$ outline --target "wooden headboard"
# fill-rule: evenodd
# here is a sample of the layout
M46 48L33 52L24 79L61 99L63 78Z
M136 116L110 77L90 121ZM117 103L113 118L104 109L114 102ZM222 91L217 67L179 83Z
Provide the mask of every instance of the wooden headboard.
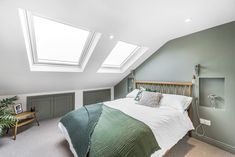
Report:
M188 96L192 96L192 85L194 85L190 82L162 82L146 81L142 81L136 80L135 83L135 88L140 89L138 88L142 87L150 89L155 90L158 92L168 94L172 94ZM191 120L192 120L192 105L190 105L190 107L188 109L188 113Z
M194 85L190 82L163 82L145 81L137 81L139 80L135 81L135 88L139 88L142 87L150 89L155 90L158 92L164 93L167 94L172 94L188 96L192 96L192 85Z

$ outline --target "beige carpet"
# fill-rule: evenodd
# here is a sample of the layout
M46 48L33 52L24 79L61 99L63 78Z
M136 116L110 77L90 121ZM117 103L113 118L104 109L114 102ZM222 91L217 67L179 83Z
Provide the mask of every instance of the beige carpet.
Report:
M57 124L59 120L57 119L51 119L53 120L42 121L39 127L35 125L29 126L24 127L19 130L16 141L12 140L11 132L6 136L0 139L0 156L3 157L73 157L69 149L68 143L64 139L60 133L58 129ZM177 144L165 157L235 157L235 155L232 154L210 145L197 140L193 138L188 138L186 137Z
M179 143L175 145L165 157L235 157L235 155L220 149L216 147L203 142L198 140L194 138L187 138L186 136L183 140L179 141Z

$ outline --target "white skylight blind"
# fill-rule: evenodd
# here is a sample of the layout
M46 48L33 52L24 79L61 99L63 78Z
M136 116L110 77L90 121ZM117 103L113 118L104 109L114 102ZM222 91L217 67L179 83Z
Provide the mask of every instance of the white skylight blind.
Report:
M36 13L31 12L24 9L19 8L19 15L22 27L28 59L31 71L40 71L63 72L83 72L98 42L101 36L101 33L74 26L53 20L50 18L45 18Z
M85 45L90 33L89 31L84 30L73 27L69 25L64 24L43 18L36 16L32 16L33 20L34 31L36 47L36 51L35 58L36 62L41 63L67 64L78 65L80 60L82 56Z
M102 65L102 67L121 67L128 59L130 57L140 48L136 45L135 45L120 41L118 41L118 42L115 46L111 52L105 60Z

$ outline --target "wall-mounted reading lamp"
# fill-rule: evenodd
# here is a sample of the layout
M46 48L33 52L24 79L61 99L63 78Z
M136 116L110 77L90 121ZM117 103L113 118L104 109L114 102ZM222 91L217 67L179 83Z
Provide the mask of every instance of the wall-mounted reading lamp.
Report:
M196 77L197 76L193 75L192 80L192 84L195 84L196 82Z
M135 72L136 71L132 70L131 69L130 74L128 77L128 92L131 92L134 88L135 87L134 84L135 76Z
M200 64L198 64L194 66L194 71L195 75L193 75L192 82L194 85L196 82L196 77L198 77L200 73Z
M132 70L131 69L129 78L134 78L135 76L135 72L136 71Z
M200 64L198 64L194 66L195 75L198 76L199 76L200 72Z

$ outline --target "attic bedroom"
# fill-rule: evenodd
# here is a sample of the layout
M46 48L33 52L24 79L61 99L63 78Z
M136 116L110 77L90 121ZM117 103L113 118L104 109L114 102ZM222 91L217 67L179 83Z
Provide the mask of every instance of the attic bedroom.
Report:
M235 157L235 123L235 99L234 95L235 79L235 0L196 0L163 1L157 0L144 1L124 0L115 1L101 0L93 1L69 0L51 1L41 0L0 0L0 153L0 157L140 157Z

